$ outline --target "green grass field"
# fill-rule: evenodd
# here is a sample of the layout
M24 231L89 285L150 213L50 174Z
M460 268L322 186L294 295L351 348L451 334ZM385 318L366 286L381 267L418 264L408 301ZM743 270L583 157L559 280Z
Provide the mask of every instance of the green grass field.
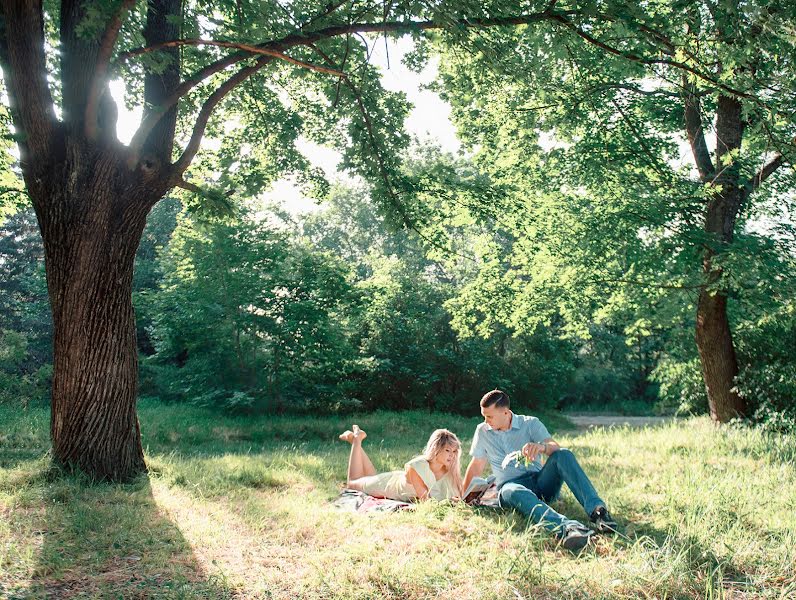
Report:
M0 408L0 598L409 598L796 598L796 439L743 428L715 428L707 419L695 419L650 430L611 429L580 433L566 429L566 420L544 417L554 436L574 451L625 528L628 538L602 538L579 556L568 554L513 513L431 502L403 514L361 515L339 512L331 506L344 480L348 446L335 438L353 419L292 417L230 418L196 408L142 403L140 414L150 476L130 485L95 484L77 477L53 474L48 465L48 412ZM419 451L433 428L449 427L468 445L478 419L416 412L364 414L355 419L369 434L366 445L378 469L395 469ZM586 518L568 491L555 506L575 518Z

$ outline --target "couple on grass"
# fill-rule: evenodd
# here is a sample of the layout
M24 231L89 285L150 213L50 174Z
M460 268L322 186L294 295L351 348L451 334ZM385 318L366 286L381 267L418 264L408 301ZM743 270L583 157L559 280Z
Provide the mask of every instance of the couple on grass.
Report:
M367 434L355 425L339 437L352 444L349 462L347 487L375 496L403 501L430 499L459 499L474 478L482 474L488 462L495 477L500 507L514 508L556 536L564 548L577 551L586 546L593 531L580 522L561 515L546 504L557 498L563 483L567 484L575 497L585 510L595 531L609 534L616 530L616 524L571 451L559 446L538 418L514 414L511 410L508 395L500 390L492 390L479 401L484 422L477 426L470 451L471 460L462 483L460 472L461 443L455 434L442 428L434 431L421 455L406 463L404 470L378 474L361 445ZM540 458L544 454L547 458L543 467Z

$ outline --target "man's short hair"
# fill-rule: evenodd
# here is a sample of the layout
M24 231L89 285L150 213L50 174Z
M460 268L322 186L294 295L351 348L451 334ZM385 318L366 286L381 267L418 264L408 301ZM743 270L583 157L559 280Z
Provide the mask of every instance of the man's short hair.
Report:
M483 408L493 407L509 409L510 403L509 396L501 390L495 389L485 394L480 401L480 406Z

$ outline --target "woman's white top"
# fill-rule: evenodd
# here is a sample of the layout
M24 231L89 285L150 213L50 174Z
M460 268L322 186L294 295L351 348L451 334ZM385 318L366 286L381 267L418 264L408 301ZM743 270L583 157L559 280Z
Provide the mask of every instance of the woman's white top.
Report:
M409 501L415 499L418 495L414 488L406 479L406 469L411 468L415 470L429 490L429 496L434 499L439 500L449 499L459 495L453 483L449 472L437 480L431 469L429 462L421 455L406 463L404 471L394 471L361 478L363 491L369 495L403 501Z

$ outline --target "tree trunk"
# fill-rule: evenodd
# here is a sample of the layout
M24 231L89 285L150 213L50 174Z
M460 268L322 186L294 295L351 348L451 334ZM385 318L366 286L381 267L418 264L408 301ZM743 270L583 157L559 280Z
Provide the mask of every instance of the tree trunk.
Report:
M66 156L61 172L70 175L60 179L56 176L45 197L34 198L45 247L45 262L54 329L51 431L54 461L70 470L78 469L97 479L126 481L145 471L136 410L138 375L135 321L131 298L134 259L149 210L160 197L158 185L142 186L141 174L132 172L126 167L122 153L103 145L81 146L67 143Z
M699 296L697 312L696 337L708 399L711 418L717 422L723 423L745 414L745 402L734 389L734 380L739 371L727 314L727 296L722 293L712 294L703 290Z
M733 240L736 220L744 198L744 190L739 183L740 173L738 160L730 154L740 148L744 129L741 104L737 99L721 95L718 102L716 128L717 145L716 152L716 161L719 171L714 180L715 191L707 206L705 230L712 237L703 257L703 271L708 288L701 289L698 302L695 337L700 357L711 417L714 421L723 423L746 413L745 401L734 389L738 366L727 313L727 295L721 285L722 271L714 267L714 257L727 249Z

